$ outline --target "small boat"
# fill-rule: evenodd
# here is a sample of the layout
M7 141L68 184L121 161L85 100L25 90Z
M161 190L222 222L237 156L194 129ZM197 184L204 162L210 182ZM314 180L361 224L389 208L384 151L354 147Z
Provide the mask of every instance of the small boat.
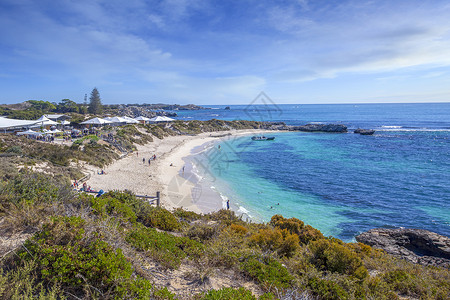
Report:
M275 138L276 137L272 137L258 136L253 136L251 139L255 141L261 141L274 140Z

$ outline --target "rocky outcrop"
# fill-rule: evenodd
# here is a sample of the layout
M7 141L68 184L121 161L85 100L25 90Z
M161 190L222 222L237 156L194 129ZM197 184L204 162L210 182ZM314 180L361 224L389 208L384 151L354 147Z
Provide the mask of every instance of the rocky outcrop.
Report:
M353 132L355 133L363 135L373 135L375 132L375 130L369 129L364 129L358 128Z
M322 132L339 133L343 133L347 132L347 126L340 124L305 124L307 125L298 126L294 126L290 127L290 130L295 131L318 132Z
M416 263L450 268L450 238L436 233L420 229L407 229L403 228L395 229L390 229L378 228L367 231L355 237L357 241L371 246L375 248L379 248L384 250L390 254L407 260Z

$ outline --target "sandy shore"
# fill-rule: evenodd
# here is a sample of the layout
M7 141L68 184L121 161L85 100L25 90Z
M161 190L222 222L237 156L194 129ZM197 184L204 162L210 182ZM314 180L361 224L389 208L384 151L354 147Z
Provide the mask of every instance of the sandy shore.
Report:
M194 136L177 136L167 137L161 140L156 138L152 142L142 146L137 145L137 152L132 153L125 157L104 168L106 174L100 175L96 173L101 170L91 166L86 166L87 171L91 172L91 178L86 182L92 189L108 191L113 190L129 190L138 195L144 195L155 196L157 191L161 191L161 204L168 209L180 207L199 213L206 213L219 210L223 207L222 201L217 192L204 190L199 194L199 185L195 183L190 169L186 168L184 158L190 156L193 149L201 146L207 147L216 142L225 141L237 136L261 134L268 131L254 130L236 130L224 132L206 133ZM156 154L156 159L148 163L148 159Z

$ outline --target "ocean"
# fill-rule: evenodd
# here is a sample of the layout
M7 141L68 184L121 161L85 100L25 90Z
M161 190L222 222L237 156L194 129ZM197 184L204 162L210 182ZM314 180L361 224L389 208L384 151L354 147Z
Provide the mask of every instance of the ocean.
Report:
M425 229L450 236L450 103L431 103L427 104L346 104L324 105L269 105L231 106L229 110L222 106L209 106L213 109L194 111L180 111L178 120L206 120L210 119L235 120L249 120L283 122L290 125L301 125L312 122L346 124L350 133L340 134L326 133L282 132L273 134L275 141L252 141L249 136L239 137L223 137L218 143L211 145L196 155L194 169L203 186L208 186L218 193L225 201L229 199L234 210L245 219L257 222L268 222L273 214L281 214L285 217L295 217L318 229L326 236L331 235L346 241L353 241L357 234L378 227L400 227ZM373 136L356 135L351 131L358 127L377 130Z

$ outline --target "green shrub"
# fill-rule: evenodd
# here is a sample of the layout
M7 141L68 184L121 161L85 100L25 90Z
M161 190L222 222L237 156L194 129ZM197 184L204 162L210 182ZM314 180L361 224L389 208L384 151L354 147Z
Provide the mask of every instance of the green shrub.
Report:
M185 237L179 237L163 232L159 232L152 228L146 228L142 226L138 226L126 236L126 241L140 251L148 251L150 255L151 255L165 267L170 268L178 268L182 260L188 256L195 257L202 256L205 247L201 244Z
M169 231L175 231L180 229L181 225L173 214L169 211L163 208L159 207L152 207L148 206L143 211L138 214L139 221L142 222L145 226L158 228L162 230Z
M251 256L241 263L241 267L245 274L261 283L268 290L275 289L286 289L290 287L293 280L293 276L289 273L287 269L281 265L281 263L274 259L269 257L261 257Z
M304 222L296 218L291 218L287 219L280 215L273 215L269 224L277 228L284 229L288 230L291 234L296 234L299 238L300 243L305 244L310 243L308 242L318 240L325 238L320 231L308 225L305 226Z
M311 291L322 299L336 300L340 300L349 299L348 293L340 286L334 282L318 278L311 278L308 282L308 286Z
M228 288L223 288L219 290L211 290L196 298L200 300L233 300L237 299L244 300L257 300L257 298L250 292L252 291L247 290L242 287L238 288L240 289Z
M351 275L361 279L367 276L368 273L357 254L345 246L332 241L324 240L319 240L309 243L309 249L313 255L312 259L312 263L316 265L320 269L326 270L343 274Z
M186 236L190 238L191 239L201 242L212 239L214 235L218 234L218 225L214 226L203 224L196 224L192 226L191 226L187 232L186 231Z
M257 245L264 251L276 251L281 256L292 256L299 247L299 240L297 235L289 233L286 229L281 230L281 229L276 228L274 229L260 229L258 233L252 235L250 239L252 244Z
M94 213L103 217L108 216L112 216L116 218L120 218L124 220L129 221L133 223L136 222L137 217L132 207L129 205L121 201L121 199L114 198L113 196L107 194L101 197L91 197L91 206L93 209Z
M52 176L39 173L35 173L25 172L9 180L0 191L0 203L2 206L7 207L12 204L20 208L26 205L34 205L42 203L51 203L60 200L72 197L71 191L69 186L53 177Z
M123 255L121 249L116 250L107 243L94 237L86 238L85 233L86 222L78 217L59 217L54 219L49 223L44 225L43 230L37 234L31 239L26 241L22 250L18 252L18 264L28 261L35 261L37 274L42 281L49 284L60 284L63 289L78 295L83 290L92 296L109 295L119 298L142 296L147 297L151 294L151 285L147 280L139 278L132 278L133 268Z

